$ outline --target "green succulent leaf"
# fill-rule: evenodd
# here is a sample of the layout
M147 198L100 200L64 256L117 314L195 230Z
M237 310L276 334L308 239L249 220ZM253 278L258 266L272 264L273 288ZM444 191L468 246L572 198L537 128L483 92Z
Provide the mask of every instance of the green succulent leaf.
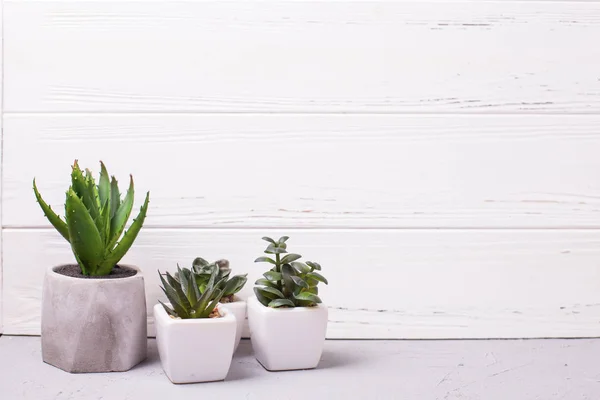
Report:
M328 284L328 282L326 278L319 273L312 271L314 272L311 272L306 275L308 278L312 278L316 280L325 284Z
M282 274L278 272L272 271L268 271L264 273L263 276L269 280L274 281L278 281L282 279Z
M111 251L109 249L109 253L102 264L102 268L104 271L108 270L107 275L110 271L121 259L127 252L137 237L137 236L143 225L147 212L149 200L149 192L148 192L145 199L143 206L142 206L138 215L133 221L128 231L126 231L117 246Z
M268 257L266 257L262 256L264 257L259 257L253 262L267 262L272 264L274 265L277 263L274 260Z
M265 253L270 254L280 254L287 253L287 251L286 249L281 247L277 247L276 245L270 244L265 251Z
M284 294L280 291L278 289L267 286L263 287L258 289L260 290L264 297L271 299L280 298L285 298Z
M260 278L254 283L257 285L268 286L274 288L278 288L278 285L275 283L266 279L262 278Z
M286 264L281 267L282 272L282 276L284 284L284 289L289 293L293 293L294 291L295 283L292 277L296 273L293 269L290 264Z
M101 205L110 204L111 196L111 186L109 176L105 166L101 160L101 170L98 188L99 197ZM109 215L110 213L110 207L109 209Z
M210 263L201 257L196 257L193 261L192 266L196 268L199 268L208 266Z
M163 307L167 313L169 315L174 317L178 317L177 313L172 309L167 306L160 300L157 301L163 306Z
M262 237L262 240L266 241L272 244L276 244L276 243L273 238L268 237L264 236L266 237Z
M305 291L294 296L296 300L303 301L307 301L313 303L321 303L321 299L316 295L312 293Z
M69 188L65 205L66 206L67 222L71 246L73 251L78 257L82 264L82 272L84 267L90 275L104 275L99 268L104 256L104 244L97 228L89 212L81 200L73 190Z
M281 264L288 264L297 260L301 258L301 255L291 253L287 253L281 260Z
M278 241L279 244L285 243L289 238L289 236L282 236Z
M223 289L223 296L230 296L240 291L247 282L247 274L239 275L235 276L228 280Z
M46 217L49 221L54 227L66 240L70 242L69 235L68 227L65 221L62 220L43 199L40 194L37 188L36 183L34 178L33 182L33 186L35 197Z
M315 262L309 261L307 261L306 264L314 270L321 270L321 268L320 264Z
M111 221L111 238L107 247L111 248L116 244L124 230L128 219L131 213L133 207L134 197L134 185L132 176L130 176L130 181L129 188L122 203L121 203L116 211L114 216Z
M304 263L295 261L291 263L292 267L300 274L305 274L311 272L311 268L310 268L305 264Z
M263 295L261 291L262 288L254 287L253 290L259 302L267 308L271 300Z
M167 279L166 282L163 276L159 271L160 280L163 286L161 288L165 294L171 304L175 313L182 319L190 317L188 311L191 308L186 298L184 302L185 296L181 290L180 283L175 280L169 273L166 273ZM177 283L174 285L171 283L173 282Z
M268 307L274 308L285 307L295 307L294 303L291 300L287 299L275 299L271 301L270 301L268 305Z
M297 276L291 276L291 278L295 284L299 287L304 288L308 288L309 286L306 281L305 281L301 278Z
M111 222L114 217L120 205L120 194L119 190L118 183L115 177L113 176L111 180L110 186L111 186L110 192L111 194L110 198L111 210L110 214Z

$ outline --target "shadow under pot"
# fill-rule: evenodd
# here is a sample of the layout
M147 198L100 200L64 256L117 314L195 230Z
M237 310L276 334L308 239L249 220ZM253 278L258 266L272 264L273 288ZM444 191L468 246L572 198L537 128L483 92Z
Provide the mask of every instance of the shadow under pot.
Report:
M145 359L147 355L147 318L144 279L141 272L136 266L116 266L109 276L83 276L78 265L63 265L47 269L44 280L42 298L42 353L43 361L71 373L127 371Z
M319 304L313 307L275 308L267 307L260 303L255 296L248 298L248 316L251 342L256 359L269 371L308 369L317 368L323 350L328 319L328 311L325 305Z

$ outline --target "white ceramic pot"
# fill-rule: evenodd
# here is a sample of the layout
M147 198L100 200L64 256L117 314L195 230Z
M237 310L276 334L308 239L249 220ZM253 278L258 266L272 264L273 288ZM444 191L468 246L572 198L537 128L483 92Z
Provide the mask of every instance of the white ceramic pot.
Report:
M232 358L236 332L236 317L226 309L218 307L221 318L185 319L174 319L167 314L162 305L158 304L153 307L156 327L156 336L158 351L163 369L168 378L174 383L191 383L217 381L224 380L228 373Z
M318 366L324 345L328 316L328 309L322 304L312 307L281 308L276 309L263 306L254 296L248 299L248 316L252 346L256 358L267 370L272 371L304 369L310 369Z
M236 351L238 347L240 342L243 329L247 314L247 306L246 302L234 296L234 301L232 302L221 304L222 307L228 310L235 316L237 325L234 352Z
M44 280L42 296L41 331L42 356L44 362L72 373L124 371L128 370L146 358L147 350L147 321L144 279L138 268L131 266L124 266L137 271L135 275L119 278L87 278L67 276L54 271L67 266L57 266L47 270Z

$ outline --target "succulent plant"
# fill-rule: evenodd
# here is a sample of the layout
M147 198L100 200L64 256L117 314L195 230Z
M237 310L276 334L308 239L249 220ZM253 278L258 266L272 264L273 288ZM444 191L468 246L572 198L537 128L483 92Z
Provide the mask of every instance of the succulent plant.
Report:
M116 264L122 259L133 243L142 227L147 211L150 193L146 194L145 202L128 230L124 232L125 227L133 206L134 198L134 188L133 179L130 175L129 189L122 200L117 181L113 175L110 180L105 165L101 162L101 171L98 186L90 171L86 168L85 175L75 159L71 175L71 185L66 193L65 210L65 220L61 219L43 199L38 190L34 178L33 183L34 193L39 204L48 220L65 239L70 243L71 247L83 275L103 276L109 275Z
M210 317L223 295L223 291L221 287L225 278L217 281L218 271L214 268L205 286L205 291L201 293L194 277L194 273L188 268L181 268L178 266L176 274L177 278L168 273L165 274L166 278L159 272L160 279L163 286L161 288L169 300L171 307L159 300L168 315L177 318L185 319L206 318Z
M264 252L270 255L274 255L275 259L265 256L257 258L254 262L266 262L273 265L271 269L263 274L264 278L260 278L255 282L256 286L254 290L258 300L265 306L274 308L285 307L310 307L322 302L318 295L318 282L329 283L318 271L322 269L318 263L309 261L305 262L297 261L302 257L297 254L287 252L287 244L288 236L283 236L277 241L267 237L263 237L269 244Z
M197 257L193 262L192 269L195 279L201 293L205 291L206 285L212 275L213 271L217 270L217 280L220 284L219 288L223 290L223 297L221 301L222 303L233 302L233 296L241 290L247 281L247 274L237 275L230 278L231 270L229 267L229 261L225 259L221 259L211 263L200 257Z

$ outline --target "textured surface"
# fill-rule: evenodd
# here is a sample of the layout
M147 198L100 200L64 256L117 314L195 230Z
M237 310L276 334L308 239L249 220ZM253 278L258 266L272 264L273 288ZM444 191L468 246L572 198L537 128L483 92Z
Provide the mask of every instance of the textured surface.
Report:
M278 230L254 229L148 229L140 233L138 241L123 261L143 268L149 309L164 296L160 290L157 270L176 270L176 264L187 265L198 255L217 260L227 254L235 273L248 273L248 281L252 283L263 273L265 267L252 262L263 250L262 235L277 237L285 233L290 235L289 248L310 259L319 260L330 283L320 289L321 298L329 307L328 338L423 338L587 336L599 336L600 282L600 236L596 230L311 230L294 229ZM40 287L45 265L67 262L73 258L68 245L59 234L51 230L7 230L4 235L5 251L6 310L5 333L39 334ZM253 292L250 283L239 293L243 298ZM151 319L149 333L154 334Z
M146 314L146 306L143 276L139 273L134 276L118 279L89 279L73 278L59 274L48 268L45 276L43 288L41 325L43 358L45 362L69 372L99 372L126 371L146 358L146 339L147 335Z
M212 111L319 112L566 112L588 113L600 111L599 48L589 41L600 36L600 3L572 1L366 1L267 1L219 2L203 1L181 2L159 1L108 2L68 1L28 2L7 0L5 4L5 109L10 112L45 111Z
M108 399L153 400L188 398L270 400L305 400L308 387L312 399L348 400L408 399L429 400L595 400L600 398L600 388L597 355L600 351L600 340L452 341L327 341L319 368L307 371L267 372L253 359L250 341L242 340L225 382L187 385L172 385L161 369L154 340L149 340L149 356L147 361L126 373L71 375L41 363L39 338L12 337L2 336L0 340L0 391L5 400L89 400Z
M32 197L31 180L35 175L46 199L61 212L71 163L76 158L96 171L101 158L122 182L133 172L137 193L152 192L147 224L126 260L144 267L149 307L160 297L155 270L172 270L198 256L232 258L234 270L255 279L262 271L252 262L262 249L259 236L290 234L299 252L322 263L331 285L322 290L330 314L329 338L449 338L599 336L600 324L600 48L593 40L600 36L600 1L397 0L157 1L4 0L2 39L2 188L2 322L5 333L39 333L42 270L49 265L74 261L65 242L52 232Z

